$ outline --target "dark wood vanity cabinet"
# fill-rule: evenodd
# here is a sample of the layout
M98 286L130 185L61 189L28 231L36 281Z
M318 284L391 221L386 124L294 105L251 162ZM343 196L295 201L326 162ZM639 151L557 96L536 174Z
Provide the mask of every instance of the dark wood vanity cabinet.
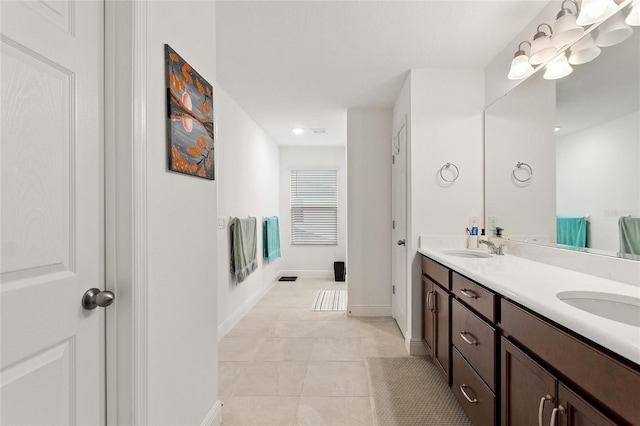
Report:
M450 370L451 349L450 326L450 309L451 303L449 289L450 273L447 268L423 256L422 297L422 340L427 350L449 384L451 383Z
M563 425L580 426L584 425L603 426L612 426L617 424L573 391L547 370L506 339L502 338L501 344L502 354L501 422L503 426L512 426L540 424L545 425Z
M511 426L530 425L569 426L640 425L640 367L607 351L571 332L430 259L423 255L423 340L428 351L449 381L451 389L474 425L494 425Z

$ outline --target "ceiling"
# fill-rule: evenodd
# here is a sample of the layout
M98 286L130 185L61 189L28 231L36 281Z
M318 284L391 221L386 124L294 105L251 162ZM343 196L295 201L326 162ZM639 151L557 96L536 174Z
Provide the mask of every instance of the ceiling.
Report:
M345 145L347 135L347 107L392 107L411 68L485 68L547 4L548 0L523 1L515 0L481 1L434 0L412 1L217 1L216 11L217 63L217 82L279 145ZM296 126L306 130L303 135L295 136L291 131ZM313 128L327 129L325 134L312 133Z

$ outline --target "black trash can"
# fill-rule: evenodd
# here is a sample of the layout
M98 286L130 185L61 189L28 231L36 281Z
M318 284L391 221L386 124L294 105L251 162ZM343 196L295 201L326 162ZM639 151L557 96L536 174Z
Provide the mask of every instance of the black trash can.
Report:
M346 273L345 262L341 261L336 261L338 262L334 262L334 281L339 282L343 282L345 281Z

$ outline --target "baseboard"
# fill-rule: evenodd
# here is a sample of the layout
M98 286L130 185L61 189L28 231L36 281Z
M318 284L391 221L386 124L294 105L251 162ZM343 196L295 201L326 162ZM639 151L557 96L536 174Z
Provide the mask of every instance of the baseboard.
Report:
M407 348L409 352L410 355L419 356L428 355L428 353L421 339L413 339L408 342L409 347Z
M223 403L218 399L201 424L201 426L220 426L222 419L222 411Z
M238 309L218 326L218 341L220 341L226 334L230 332L233 328L255 305L274 285L276 281L271 281L270 283L264 286L252 296Z
M334 279L334 274L332 270L281 270L278 275L278 278L284 276L296 276L300 278L323 279Z
M392 314L392 305L347 305L347 312L349 316L380 317L378 316L390 317Z

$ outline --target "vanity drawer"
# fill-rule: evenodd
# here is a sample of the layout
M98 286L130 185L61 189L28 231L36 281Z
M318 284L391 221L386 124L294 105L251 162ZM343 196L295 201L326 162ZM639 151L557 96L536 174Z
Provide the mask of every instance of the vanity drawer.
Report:
M495 359L496 353L496 330L480 318L459 302L453 299L452 306L452 342L492 390L495 391L496 377Z
M480 286L455 272L452 272L452 293L465 303L477 311L492 322L496 322L496 297L494 293Z
M452 390L462 407L474 426L495 425L496 407L496 397L472 368L465 360L455 347L453 350L453 375Z
M504 332L575 384L594 399L631 424L640 425L640 411L638 407L638 395L640 395L640 375L639 371L608 355L514 304L502 298L501 305L501 326Z
M446 289L450 291L449 269L430 259L422 255L422 271L432 279Z

